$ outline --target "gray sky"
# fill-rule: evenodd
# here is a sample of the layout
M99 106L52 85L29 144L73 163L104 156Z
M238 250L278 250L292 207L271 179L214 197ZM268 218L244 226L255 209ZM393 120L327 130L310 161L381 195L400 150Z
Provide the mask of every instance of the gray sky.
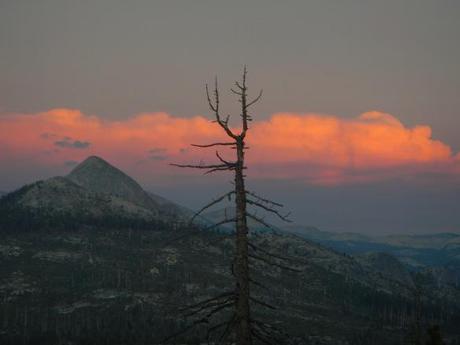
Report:
M458 42L460 31L460 2L456 0L351 0L275 1L267 0L201 1L136 1L100 0L91 1L51 0L0 0L0 112L37 112L60 107L73 108L109 119L123 119L141 112L164 111L177 116L189 116L208 113L202 86L217 74L224 85L229 85L239 76L243 63L248 65L251 85L255 88L263 87L265 92L256 117L265 118L276 112L316 112L352 117L369 110L377 110L393 114L406 125L427 124L433 129L433 136L451 146L456 153L460 148L458 130L460 123L460 46ZM378 202L373 193L350 187L345 190L307 189L305 193L334 201L335 223L342 222L344 227L354 227L359 220L354 218L358 205ZM369 210L358 227L363 230L385 218L393 217L397 230L407 229L408 216L388 203L385 215ZM444 211L434 213L431 218L434 225L424 230L439 230L447 221L452 229L460 225L458 208L450 211L444 207ZM393 197L403 204L414 201L421 192L413 189L402 191L395 187ZM327 226L330 218L318 210L313 218L301 217L302 222ZM312 201L306 196L294 193L284 196L291 205ZM455 198L446 188L445 198L440 193L430 208ZM353 202L345 208L337 205L344 192ZM14 183L0 185L2 189L16 188L21 181L11 178ZM180 190L163 191L176 199L181 199ZM230 110L234 110L229 98L224 98ZM414 210L414 219L423 212Z

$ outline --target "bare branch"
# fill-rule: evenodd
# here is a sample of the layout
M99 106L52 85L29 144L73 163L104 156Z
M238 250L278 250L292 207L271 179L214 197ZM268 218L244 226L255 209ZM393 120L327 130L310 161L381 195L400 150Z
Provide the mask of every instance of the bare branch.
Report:
M282 330L268 323L253 319L252 321L251 319L251 323L257 326L259 329L265 331L263 332L267 332L267 329L271 331L273 331L281 334L285 333Z
M255 320L251 320L251 323L253 326L251 330L255 337L263 342L268 345L274 345L287 344L286 339L292 338L285 332L272 325L262 322ZM277 342L274 343L270 342L273 340Z
M245 87L242 85L237 81L236 80L235 84L239 89L243 91L244 89L245 91Z
M243 125L243 129L240 135L241 138L244 138L249 127L248 126L248 121L250 121L250 117L247 112L247 93L246 80L247 70L245 65L244 67L242 84L241 86L238 82L237 85L241 90L241 95L240 100L242 113L241 114Z
M222 334L220 339L222 342L222 337L233 322L234 318L234 314L230 319L230 320L222 322L208 329L207 333L206 338L208 341L209 344L210 335L214 332L223 327L226 326L226 328Z
M227 115L225 120L221 121L227 126L228 126L229 118L230 120L230 115Z
M180 164L170 163L171 166L174 166L182 168L187 168L204 169L208 169L223 168L227 168L230 166L227 164L223 164L205 165L188 165Z
M170 340L179 336L187 332L195 327L200 324L207 323L209 323L208 319L204 318L202 318L195 321L190 325L180 331L173 334L161 340L160 344L166 343Z
M207 209L217 204L227 198L230 200L232 195L235 194L235 191L231 191L219 197L203 207L197 212L193 215L190 221L191 222L193 222L194 219Z
M254 302L255 303L270 309L274 310L278 309L276 307L269 304L265 302L255 298L254 297L250 297L250 300Z
M224 129L228 136L229 136L235 139L237 136L232 132L228 126L228 123L229 117L227 116L226 120L222 120L220 115L219 108L219 102L220 104L219 96L217 80L217 77L215 81L214 96L214 104L210 97L209 92L208 86L206 83L206 92L208 103L210 108L214 113L216 120L217 123Z
M248 242L248 246L252 248L255 251L259 251L264 254L270 257L280 260L292 262L300 264L304 264L303 263L296 259L286 257L272 253L264 249L257 246L250 242Z
M292 222L291 220L287 218L289 215L289 214L282 216L278 211L274 209L264 205L258 202L248 199L247 198L247 203L252 205L263 209L268 212L270 212L274 214L282 220L286 222Z
M259 287L268 291L270 291L270 289L261 283L257 281L250 278L250 280L249 278L250 283L254 284L254 285Z
M261 99L263 92L263 90L261 89L257 97L253 100L249 102L246 106L246 108L248 108L259 101Z
M235 94L239 96L243 95L242 94L241 92L237 91L232 88L231 87L230 91Z
M222 334L220 338L220 342L221 342L228 337L227 336L230 334L231 329L236 322L237 321L237 317L236 314L233 314L226 328Z
M234 299L233 299L228 302L217 307L209 312L209 313L205 316L210 317L216 313L222 310L234 305L235 304Z
M192 305L190 305L180 310L181 312L199 307L200 307L209 303L212 302L219 300L225 297L233 296L236 294L232 291L227 291L229 292L225 292L217 296L204 300Z
M236 222L237 219L236 218L232 218L230 219L226 219L220 222L216 223L209 227L205 228L205 230L209 230L220 226L224 224Z
M252 248L255 251L259 251L263 253L268 256L278 259L288 261L290 261L290 259L283 257L277 255L267 251L266 250L261 248L257 246L252 243L248 242L248 246Z
M203 174L206 175L216 172L223 171L230 171L235 170L235 167L228 167L224 168L215 168L211 169L208 171Z
M274 262L260 256L252 254L248 254L249 257L262 262L268 265L274 266L282 269L298 273L302 272L301 270L297 269Z
M273 231L276 231L276 229L271 226L271 225L267 223L262 219L250 213L246 212L247 217L248 217L259 223L269 229Z
M174 166L182 168L206 169L209 170L204 173L205 175L219 171L230 171L235 170L236 166L237 165L230 162L226 162L222 164L206 165L199 164L201 165L190 165L180 164L170 163L171 166Z
M208 84L206 84L205 89L206 87L206 92L209 108L210 106L211 110L218 114L219 110L219 102L218 93L215 100L215 104L214 105L209 94ZM217 84L217 79L216 82ZM216 88L217 90L217 87Z
M213 308L206 316L207 319L217 312L229 306L234 304L234 298L228 298L224 301L220 302L215 302L201 307L196 310L190 312L186 314L185 313L185 317L190 317L205 311L211 308Z
M254 336L256 338L262 342L263 343L267 345L276 345L276 343L273 343L268 340L268 339L263 336L257 331L253 329L252 328L251 332Z
M202 148L206 148L216 146L232 146L237 145L233 142L216 142L218 143L206 144L202 145L198 144L191 144L191 146Z
M262 197L253 192L246 190L246 194L250 195L258 199L258 200L268 204L272 204L272 205L280 207L284 207L284 205L273 201Z
M223 163L229 166L236 166L236 162L230 162L226 160L221 157L218 151L216 151L216 155L219 160Z

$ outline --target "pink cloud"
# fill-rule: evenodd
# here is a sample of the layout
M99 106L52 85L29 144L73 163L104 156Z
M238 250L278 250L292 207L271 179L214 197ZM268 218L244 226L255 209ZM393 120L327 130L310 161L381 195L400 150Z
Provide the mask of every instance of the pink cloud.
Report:
M394 116L373 110L351 119L344 119L336 116L312 114L277 113L267 120L254 121L247 138L250 149L247 154L251 177L257 178L293 178L303 180L307 183L331 184L373 181L391 177L430 174L445 174L457 177L460 172L460 154L454 155L449 146L431 137L431 128L427 126L406 127ZM27 162L33 165L62 165L70 161L80 161L89 155L99 155L122 167L133 166L139 176L152 176L170 173L173 168L176 174L194 174L194 171L186 171L169 166L169 162L189 163L203 160L210 163L214 157L214 150L191 149L190 143L206 143L225 140L225 136L216 124L201 116L186 118L175 117L164 113L145 113L123 120L113 121L83 114L78 110L54 109L46 112L35 114L10 114L0 116L0 164L8 164L11 160ZM233 152L229 150L223 154L230 158Z

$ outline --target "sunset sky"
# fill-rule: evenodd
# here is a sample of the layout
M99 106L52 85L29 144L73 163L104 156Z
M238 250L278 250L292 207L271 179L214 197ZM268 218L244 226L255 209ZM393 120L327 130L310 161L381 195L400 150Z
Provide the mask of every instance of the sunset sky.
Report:
M147 189L195 209L228 188L229 175L205 177L198 172L173 168L168 163L212 162L216 151L195 149L190 146L224 139L223 133L211 122L204 91L204 84L219 76L224 113L234 114L234 126L238 126L238 103L228 90L239 77L244 64L248 65L250 90L255 96L260 88L264 89L263 99L253 110L253 120L248 139L248 182L250 188L284 203L295 222L331 231L357 231L374 234L460 231L460 46L458 42L460 31L460 2L456 0L317 1L140 1L0 0L0 190L9 191L36 180L67 173L88 155L99 155L131 175ZM221 153L230 159L233 151Z

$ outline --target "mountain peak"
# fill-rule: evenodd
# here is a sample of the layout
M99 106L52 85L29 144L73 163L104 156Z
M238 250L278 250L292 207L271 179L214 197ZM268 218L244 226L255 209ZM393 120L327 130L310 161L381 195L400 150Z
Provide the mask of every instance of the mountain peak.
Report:
M98 185L102 179L113 180L110 182L120 182L120 180L130 180L130 184L134 184L140 188L140 186L126 174L103 159L97 156L90 156L79 164L71 171L67 177L76 183L85 187L93 189L95 191L99 191ZM104 182L104 189L100 191L106 193L105 189L106 187Z
M69 179L75 183L91 191L104 194L111 194L130 201L140 206L147 208L156 207L155 203L136 181L117 168L98 156L90 156L73 169L67 177Z
M83 161L74 168L68 176L72 175L75 171L78 171L82 169L94 168L98 167L100 168L104 167L108 168L112 168L117 169L114 167L109 163L100 157L98 156L89 156Z

